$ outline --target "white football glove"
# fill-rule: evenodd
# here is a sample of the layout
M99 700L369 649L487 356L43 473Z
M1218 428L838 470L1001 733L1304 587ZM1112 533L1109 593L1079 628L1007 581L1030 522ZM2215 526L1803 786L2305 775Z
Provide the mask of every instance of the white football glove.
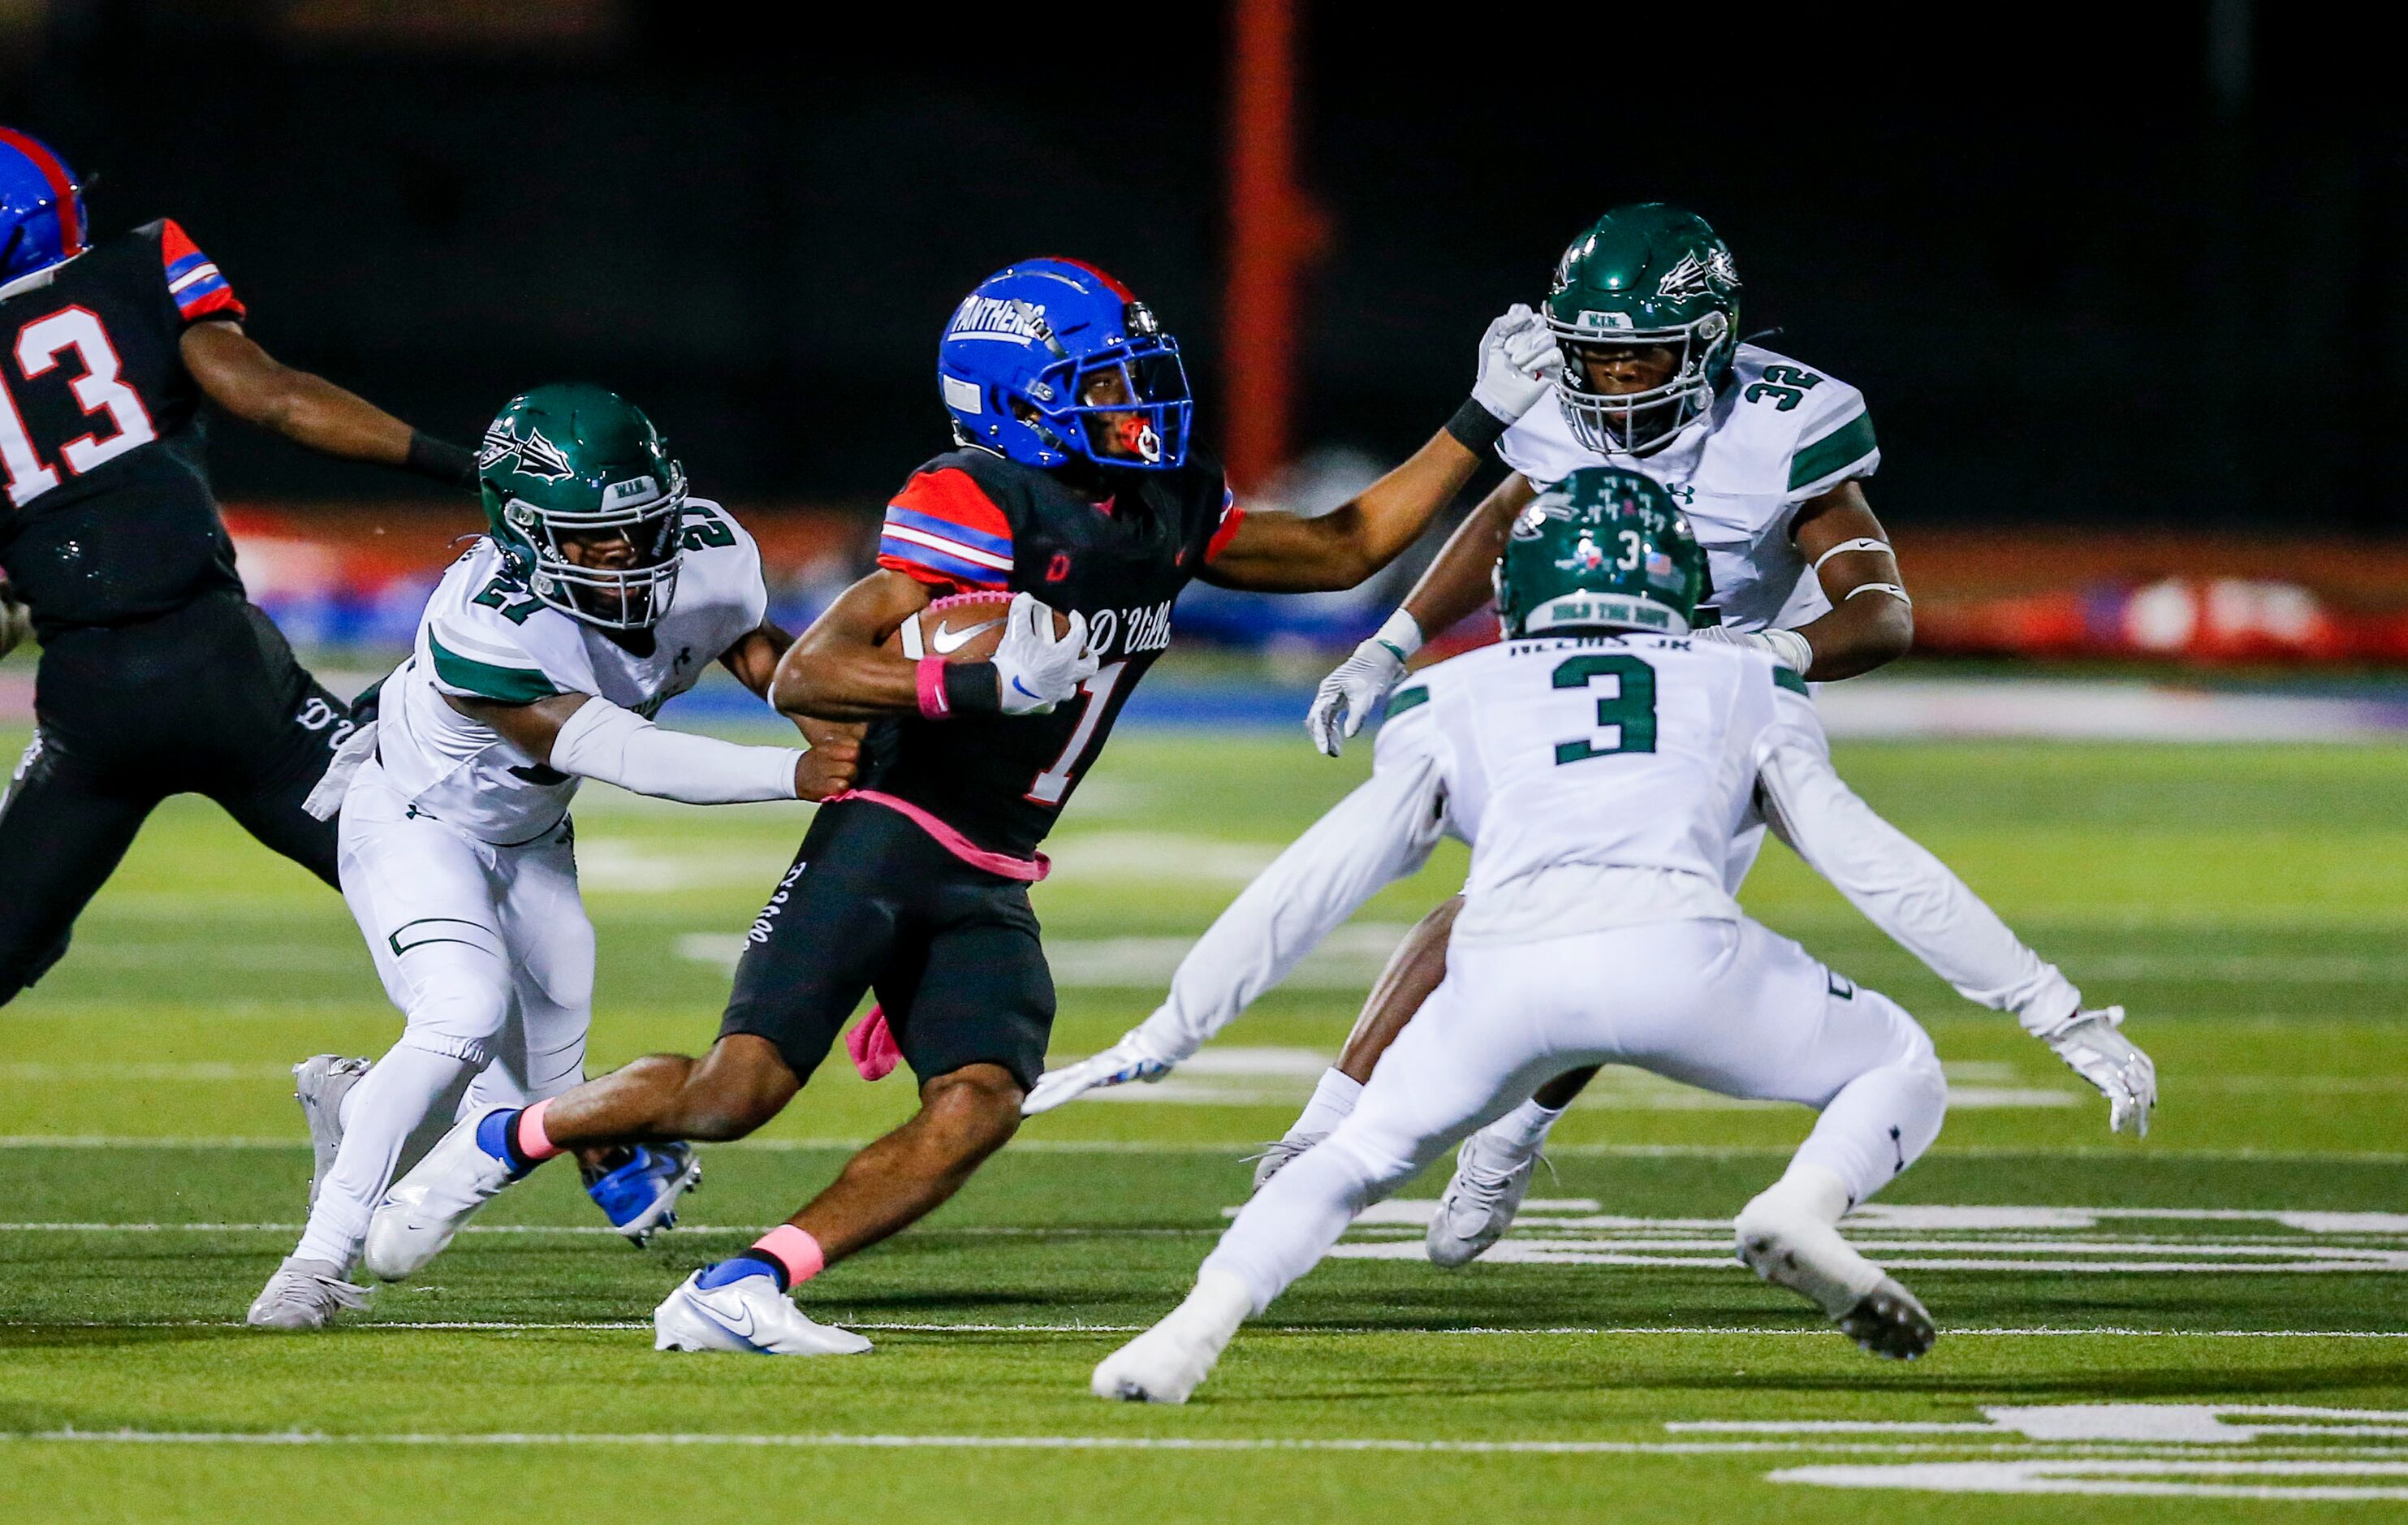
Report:
M1691 630L1691 638L1764 651L1802 677L1811 666L1813 655L1812 646L1802 636L1792 630L1770 628L1760 632L1741 632L1719 626L1706 626Z
M1368 718L1381 708L1389 691L1405 671L1407 658L1422 645L1422 633L1412 616L1400 608L1320 683L1305 722L1307 730L1319 751L1333 758L1341 755L1343 741L1357 735Z
M2060 1059L2106 1096L2111 1107L2110 1130L2144 1137L2157 1098L2156 1070L2149 1057L2116 1030L2126 1016L2121 1005L2078 1013L2063 1026L2041 1036Z
M1516 303L1491 324L1480 342L1477 378L1470 396L1503 424L1513 424L1544 398L1562 366L1562 355L1554 334L1527 305Z
M1063 1105L1089 1089L1118 1086L1134 1081L1155 1082L1169 1072L1175 1061L1157 1054L1146 1041L1141 1028L1131 1030L1111 1048L1073 1064L1046 1072L1022 1102L1022 1116L1033 1116Z
M1098 669L1098 659L1086 650L1088 628L1084 614L1069 613L1068 630L1057 638L1053 626L1054 610L1025 592L1014 595L1006 616L1004 636L992 659L996 669L1001 710L1010 715L1049 713L1058 702L1068 699Z

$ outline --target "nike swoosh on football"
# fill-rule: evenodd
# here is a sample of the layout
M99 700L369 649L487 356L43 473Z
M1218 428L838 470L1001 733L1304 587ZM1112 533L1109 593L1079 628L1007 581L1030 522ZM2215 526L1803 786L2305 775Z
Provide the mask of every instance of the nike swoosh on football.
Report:
M929 637L929 644L939 655L948 655L961 648L982 632L1003 623L1000 618L955 631L941 623Z

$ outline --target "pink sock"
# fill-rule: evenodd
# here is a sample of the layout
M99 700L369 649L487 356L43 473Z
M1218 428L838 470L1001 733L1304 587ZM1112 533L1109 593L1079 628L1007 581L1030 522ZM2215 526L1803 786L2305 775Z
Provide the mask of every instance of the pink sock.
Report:
M564 1151L551 1142L543 1127L543 1117L550 1104L550 1099L535 1102L522 1111L517 1118L514 1143L517 1148L531 1163L550 1158Z
M826 1265L824 1252L815 1237L791 1224L776 1227L757 1241L751 1249L776 1261L786 1273L787 1287L791 1289L816 1275Z

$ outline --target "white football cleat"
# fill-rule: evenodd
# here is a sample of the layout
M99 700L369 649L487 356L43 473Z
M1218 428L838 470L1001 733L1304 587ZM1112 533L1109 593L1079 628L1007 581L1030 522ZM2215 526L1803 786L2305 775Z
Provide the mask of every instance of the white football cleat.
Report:
M521 1176L509 1162L480 1140L486 1120L508 1114L499 1110L457 1123L402 1180L392 1186L371 1217L363 1257L365 1268L385 1281L399 1281L420 1271L444 1250L466 1222L482 1206Z
M253 1327L293 1331L323 1330L339 1313L366 1308L370 1295L368 1289L350 1283L341 1267L326 1261L295 1259L282 1261L250 1307L245 1322Z
M1526 1193L1539 1160L1537 1152L1523 1155L1496 1141L1484 1129L1467 1138L1459 1148L1456 1166L1426 1232L1426 1252L1430 1261L1442 1268L1458 1268L1488 1250L1510 1227Z
M1812 1301L1859 1346L1885 1360L1915 1360L1936 1344L1937 1329L1920 1302L1901 1285L1845 1243L1836 1229L1799 1207L1776 1187L1752 1201L1736 1220L1739 1259L1767 1281L1788 1288Z
M1195 1289L1182 1304L1152 1328L1117 1349L1097 1365L1091 1376L1091 1392L1106 1400L1182 1404L1211 1372L1238 1328L1254 1311L1252 1295L1237 1277L1222 1271L1200 1271Z
M314 1208L321 1183L334 1163L342 1138L341 1105L350 1089L367 1074L372 1063L368 1058L320 1054L293 1066L296 1100L303 1110L313 1150L313 1172L308 1190L308 1205Z
M689 1275L655 1310L656 1350L811 1356L859 1354L872 1349L872 1342L857 1333L813 1321L778 1287L775 1275L761 1262L738 1259L705 1267Z
M1269 1145L1261 1155L1254 1157L1255 1166L1250 1194L1259 1193L1268 1181L1289 1163L1328 1137L1326 1131L1301 1134L1291 1132Z

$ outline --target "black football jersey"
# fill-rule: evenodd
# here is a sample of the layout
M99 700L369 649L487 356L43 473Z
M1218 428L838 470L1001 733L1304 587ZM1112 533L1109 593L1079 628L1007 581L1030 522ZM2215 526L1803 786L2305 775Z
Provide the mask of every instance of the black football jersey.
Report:
M180 336L194 322L242 319L245 310L222 273L173 221L162 220L99 246L0 300L0 568L45 640L79 626L118 625L166 613L203 593L241 590L232 545L206 480L199 388L181 363Z
M916 471L890 502L882 536L879 563L948 593L985 590L1026 592L1057 610L1085 613L1101 668L1078 695L1044 715L959 714L941 720L896 716L871 726L864 748L860 784L908 799L950 824L982 848L1025 857L1034 852L1096 756L1132 690L1168 643L1172 602L1241 521L1216 463L1196 461L1169 472L1110 471L1111 496L1100 504L1075 494L1054 475L983 451L965 448L939 456Z

